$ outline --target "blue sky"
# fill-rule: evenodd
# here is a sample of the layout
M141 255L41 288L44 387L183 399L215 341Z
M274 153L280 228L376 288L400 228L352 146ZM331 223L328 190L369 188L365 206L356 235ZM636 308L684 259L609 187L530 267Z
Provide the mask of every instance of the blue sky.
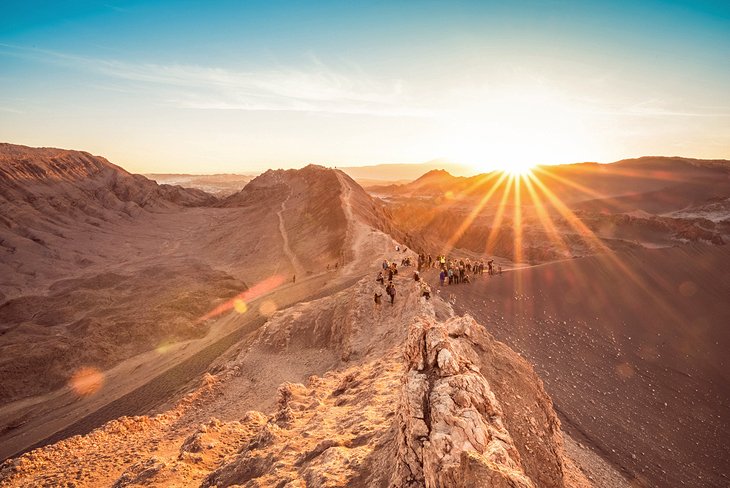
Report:
M336 165L423 161L441 157L487 169L515 164L613 160L651 154L730 159L730 2L572 2L555 0L519 2L234 2L4 2L0 26L0 139L7 142L88 150L136 172L246 172L272 167L296 167L312 162Z

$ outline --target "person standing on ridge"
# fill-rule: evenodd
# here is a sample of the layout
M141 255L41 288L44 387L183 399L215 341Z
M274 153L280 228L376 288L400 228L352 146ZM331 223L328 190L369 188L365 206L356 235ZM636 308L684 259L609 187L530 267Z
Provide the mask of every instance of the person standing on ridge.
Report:
M396 294L396 290L394 285L393 285L391 281L386 289L386 291L390 297L391 302L391 305L393 305Z

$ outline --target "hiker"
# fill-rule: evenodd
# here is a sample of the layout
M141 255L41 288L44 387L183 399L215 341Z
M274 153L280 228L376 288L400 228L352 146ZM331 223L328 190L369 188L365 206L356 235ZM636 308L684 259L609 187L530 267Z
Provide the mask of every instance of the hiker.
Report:
M401 246L397 245L396 244L395 249L398 253L400 251L400 247Z
M494 268L493 266L494 260L489 260L487 263L488 269L488 273L490 276L494 275Z
M394 271L392 267L389 267L388 270L388 278L389 282L392 282L393 277L394 273Z
M418 271L415 271L414 274L414 281L419 282L420 280L420 275Z
M468 274L465 274L463 280L464 283L471 283L470 278Z
M382 291L381 293L379 289L376 289L374 293L374 301L376 306L379 306L381 303Z
M453 284L453 279L454 275L453 273L453 269L449 267L447 272L448 276L448 284L451 285Z
M439 276L439 278L440 286L444 287L444 283L446 275L444 270L441 270Z
M380 282L382 286L384 283L385 279L383 274L381 270L376 278L376 282Z
M382 266L383 270L387 270L389 266L389 264L387 260L383 260Z
M421 296L426 298L426 300L430 300L431 290L429 285L424 281L421 285Z
M396 290L394 285L393 285L391 281L386 289L386 291L390 297L390 302L392 306L394 303L394 299L396 294Z

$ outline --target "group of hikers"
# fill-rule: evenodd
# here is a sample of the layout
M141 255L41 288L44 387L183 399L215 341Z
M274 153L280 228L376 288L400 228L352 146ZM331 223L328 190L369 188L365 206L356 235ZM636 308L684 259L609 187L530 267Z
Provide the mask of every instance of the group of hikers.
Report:
M468 258L464 259L451 259L442 254L438 255L434 260L431 254L419 253L417 260L417 268L413 274L413 278L420 288L420 295L428 300L431 296L431 288L425 281L421 279L420 272L425 269L438 269L440 286L468 283L472 281L471 275L483 275L486 271L489 276L502 275L502 265L495 265L493 259L485 261L481 260L473 262ZM385 292L390 298L390 303L394 304L397 289L393 283L393 279L398 273L398 264L394 261L383 260L382 269L378 274L376 281L385 287ZM381 305L382 293L379 288L374 291L374 300L376 305ZM412 266L412 261L410 257L406 257L401 260L401 267ZM396 251L400 251L400 247L396 247Z
M436 256L435 261L430 254L426 255L422 253L418 255L418 266L419 270L423 268L429 269L432 268L439 269L439 282L441 286L465 283L471 283L472 279L471 276L482 275L486 272L489 276L502 275L502 265L494 265L494 260L479 260L473 263L469 258L463 259L449 259L443 254Z

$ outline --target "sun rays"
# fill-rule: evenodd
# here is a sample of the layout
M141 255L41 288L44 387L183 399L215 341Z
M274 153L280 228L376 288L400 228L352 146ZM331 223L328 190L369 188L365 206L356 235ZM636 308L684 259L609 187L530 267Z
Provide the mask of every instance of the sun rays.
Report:
M477 220L490 203L498 202L493 208L493 214L484 245L484 253L488 255L494 254L498 249L504 251L504 232L511 232L511 260L517 264L525 261L525 210L529 209L528 214L535 216L541 228L536 230L546 237L542 244L554 246L561 256L567 257L571 254L568 240L570 235L577 236L584 245L591 253L608 251L608 247L549 187L539 176L547 173L537 166L524 165L490 173L462 194L450 200L447 206L464 205L469 198L479 198L443 248L445 254L453 249L465 233ZM560 182L593 198L598 198L600 194L584 186L560 177Z
M606 255L612 264L612 268L622 279L637 283L644 283L636 270L630 269L602 238L588 226L551 187L568 188L579 193L586 199L607 198L599 191L539 167L525 167L489 173L466 190L449 201L446 207L467 205L472 200L477 201L445 244L443 251L447 254L452 251L470 228L481 221L487 221L483 253L489 256L497 254L507 257L516 265L525 264L533 259L535 248L548 249L548 256L565 258L596 254ZM519 287L520 280L516 279L515 286Z

